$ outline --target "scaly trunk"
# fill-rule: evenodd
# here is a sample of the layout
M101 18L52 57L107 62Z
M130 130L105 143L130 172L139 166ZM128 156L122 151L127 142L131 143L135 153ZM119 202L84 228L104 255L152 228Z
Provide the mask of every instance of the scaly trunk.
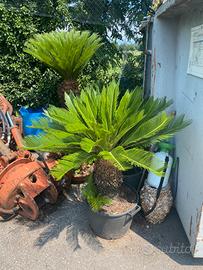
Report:
M95 162L94 173L93 177L94 181L94 183L99 194L111 198L118 195L122 184L123 182L123 177L122 172L117 169L112 163L106 160L99 160Z
M69 94L72 91L75 95L79 95L80 93L79 86L77 82L78 81L72 80L64 80L58 88L57 94L58 92L59 101L62 107L63 106L64 108L65 104L65 100L64 97L65 93Z

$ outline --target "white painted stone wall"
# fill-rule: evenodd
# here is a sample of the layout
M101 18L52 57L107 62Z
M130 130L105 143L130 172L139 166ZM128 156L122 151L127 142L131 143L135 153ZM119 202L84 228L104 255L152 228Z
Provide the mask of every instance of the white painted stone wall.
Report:
M203 79L187 74L190 45L191 28L203 24L203 5L197 9L192 10L177 17L165 18L154 18L153 37L152 62L152 93L156 96L166 96L174 99L174 108L178 114L184 113L188 119L192 119L192 125L181 132L176 137L176 150L177 154L180 158L180 165L179 172L178 189L176 201L177 210L191 245L192 251L195 257L203 257L203 217L202 213L203 197Z

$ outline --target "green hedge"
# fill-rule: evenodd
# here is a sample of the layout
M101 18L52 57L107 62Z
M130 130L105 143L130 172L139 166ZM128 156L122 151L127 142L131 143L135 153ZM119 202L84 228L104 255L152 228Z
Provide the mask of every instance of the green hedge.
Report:
M47 5L49 5L49 9L46 6L46 10L49 10L48 14L37 9L38 5L33 4L36 1L31 1L33 6L29 6L25 1L24 5L6 5L6 3L0 3L0 90L13 104L15 108L17 108L22 105L27 105L31 107L36 107L45 106L49 103L57 104L56 89L60 79L56 74L42 64L35 60L30 56L23 52L23 49L25 41L36 33L46 32L54 30L58 27L63 27L64 23L68 22L63 20L65 17L66 21L69 15L65 13L68 8L63 8L64 2L62 1L51 1L47 0Z

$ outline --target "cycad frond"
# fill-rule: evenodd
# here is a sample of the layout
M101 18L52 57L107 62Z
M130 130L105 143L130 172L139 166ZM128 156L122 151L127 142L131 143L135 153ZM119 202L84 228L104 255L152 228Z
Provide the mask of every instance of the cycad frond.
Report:
M173 118L173 116L168 116L164 111L156 116L144 122L135 130L132 131L129 135L130 136L126 136L127 138L123 140L122 145L127 146L131 144L139 143L139 142L144 140L145 139L151 138L154 136L155 136L165 129Z
M124 159L125 149L123 147L119 146L109 151L102 151L99 153L99 157L101 157L103 159L111 161L119 170L124 171L131 168L132 166L130 162L125 158Z
M136 166L139 167L144 168L155 173L156 174L161 175L161 170L164 164L163 164L157 159L153 166L152 166L151 162L152 158L156 159L154 153L138 148L134 148L127 150L120 146L114 148L111 152L103 151L99 154L102 158L110 161L120 170L124 171L128 169L132 168L132 166Z
M156 174L161 176L162 174L162 169L164 165L154 154L154 153L138 148L131 148L133 149L125 150L126 151L122 153L123 158L125 158L131 165L143 168ZM152 159L153 157L153 162L154 164L152 166Z
M152 96L153 97L149 97L147 100L143 100L143 102L141 108L143 108L145 111L145 118L143 120L145 121L151 118L152 118L166 109L171 105L172 105L173 101L171 100L167 100L166 97L160 98L156 98Z
M52 175L57 179L55 180L60 180L66 173L72 170L77 169L80 167L82 160L82 163L92 163L95 159L95 155L91 153L90 154L84 151L80 150L76 151L76 152L63 157L63 158L59 160L57 165L52 169Z
M50 132L46 134L35 136L27 136L24 141L24 148L26 149L33 150L37 151L37 150L45 152L50 152L55 153L62 152L68 152L66 151L72 152L74 148L75 149L77 150L77 148L80 149L80 138L76 136L74 136L67 134L65 138L64 134L62 137L60 132L56 131L54 135L52 132Z
M77 79L78 76L83 69L95 53L98 48L102 45L101 40L97 34L92 34L88 31L79 32L79 31L72 30L68 32L64 31L59 32L55 31L49 33L39 34L36 35L25 43L25 47L24 51L36 58L50 67L60 74L65 80L72 79Z
M93 182L92 176L89 176L88 181L86 185L83 189L82 192L83 195L86 199L91 207L92 210L96 212L101 210L104 205L108 205L112 203L111 199L108 198L104 196L99 195L97 191L96 190L95 186Z

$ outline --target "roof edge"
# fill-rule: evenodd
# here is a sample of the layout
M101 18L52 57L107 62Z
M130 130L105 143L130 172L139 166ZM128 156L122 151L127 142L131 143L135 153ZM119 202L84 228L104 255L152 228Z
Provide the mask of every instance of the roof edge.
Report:
M201 0L168 0L162 4L158 9L156 12L155 16L160 17L173 17L179 15L183 13L191 10L191 8L203 8L203 1Z

